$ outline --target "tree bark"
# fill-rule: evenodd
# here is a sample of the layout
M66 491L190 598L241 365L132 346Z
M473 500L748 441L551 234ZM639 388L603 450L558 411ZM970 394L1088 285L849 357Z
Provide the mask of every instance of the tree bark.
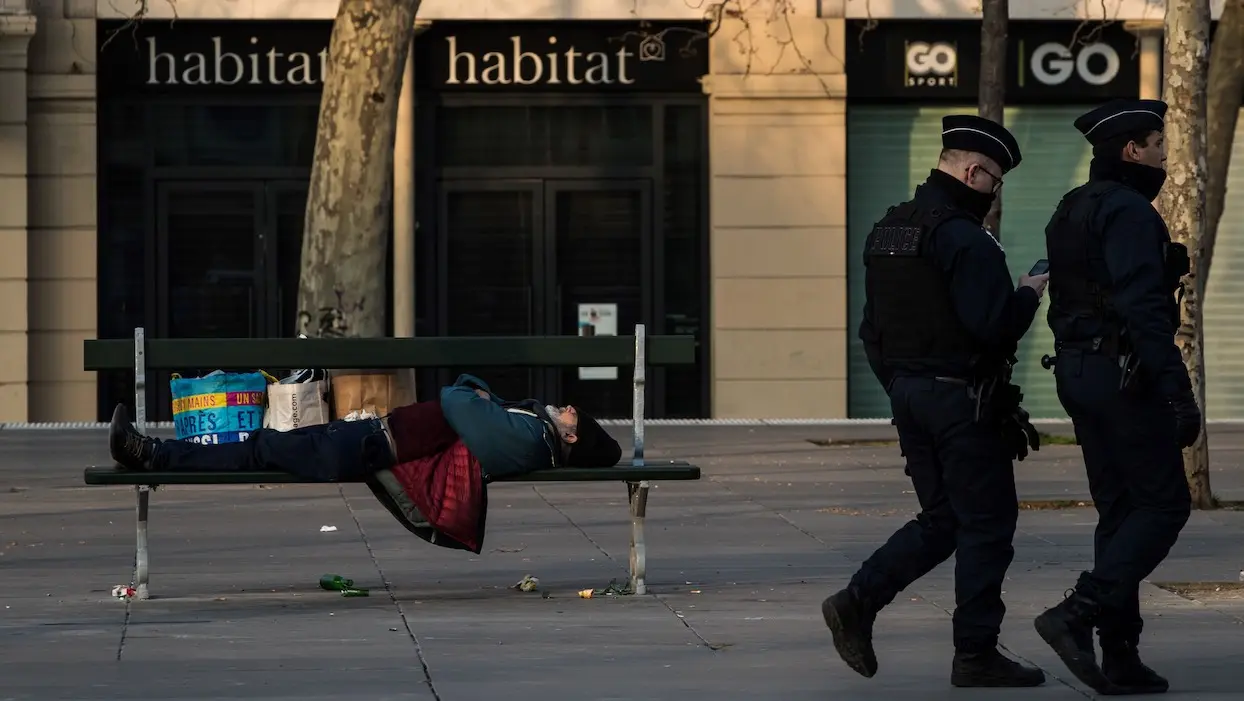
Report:
M980 116L1002 124L1004 120L1005 92L1005 76L1007 52L1007 26L1009 14L1009 0L982 0L982 9L980 73L978 95L978 112ZM1002 213L1002 197L999 191L983 224L997 239L1001 239L1000 224Z
M1208 99L1207 118L1207 143L1215 145L1207 154L1206 224L1202 245L1202 264L1198 281L1198 291L1204 301L1218 227L1224 208L1231 154L1239 112L1244 95L1244 0L1226 0L1210 51L1207 90Z
M404 63L415 32L414 19L422 0L341 0L330 40L328 69L324 81L305 221L298 302L298 330L310 336L376 337L384 335L387 305L385 295L388 234L390 225L394 139Z
M1204 355L1201 336L1203 325L1198 279L1204 259L1201 245L1206 227L1206 132L1208 53L1210 18L1209 0L1167 0L1165 17L1164 74L1163 99L1169 106L1165 122L1165 135L1168 152L1168 178L1157 204L1170 229L1172 239L1187 246L1191 259L1191 272L1184 282L1184 293L1180 306L1180 324L1176 338L1191 379L1196 399L1204 414L1205 380L1203 371ZM1184 451L1184 467L1195 508L1213 508L1214 501L1210 486L1207 438L1203 421L1202 433L1195 445Z

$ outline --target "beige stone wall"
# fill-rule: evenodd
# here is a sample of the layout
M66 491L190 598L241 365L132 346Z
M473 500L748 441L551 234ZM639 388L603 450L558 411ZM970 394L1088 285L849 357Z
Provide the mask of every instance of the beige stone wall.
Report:
M27 286L28 186L27 173L29 118L26 101L28 46L37 25L36 19L18 9L15 14L6 14L14 9L6 6L0 17L0 421L26 421L28 413Z
M88 3L42 0L38 3L39 29L30 47L29 188L29 421L94 421L97 417L96 374L82 371L82 341L95 337L97 324L96 245L97 199L96 192L95 9Z
M846 203L844 27L842 19L782 16L734 21L716 33L711 49L711 74L705 81L710 96L711 242L713 418L837 418L846 416Z

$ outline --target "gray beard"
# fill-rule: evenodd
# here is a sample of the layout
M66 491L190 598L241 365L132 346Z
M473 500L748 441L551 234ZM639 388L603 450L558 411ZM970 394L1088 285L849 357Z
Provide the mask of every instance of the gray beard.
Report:
M566 428L560 420L560 410L556 407L552 405L546 405L545 408L554 427L559 439L563 440L566 432Z

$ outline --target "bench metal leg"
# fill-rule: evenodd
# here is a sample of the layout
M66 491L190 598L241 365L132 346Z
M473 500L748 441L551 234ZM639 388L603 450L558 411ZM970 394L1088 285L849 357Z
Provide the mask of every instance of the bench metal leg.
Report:
M631 532L629 561L630 573L630 587L635 595L646 595L646 546L644 530L649 482L627 483L631 520ZM632 465L638 467L644 465L645 436L644 431L646 374L646 326L638 323L635 328L633 387L633 450Z
M629 565L630 569L630 587L636 595L646 595L646 561L645 524L646 510L649 488L649 483L645 481L637 483L628 483L629 500L631 516L631 531Z
M150 488L146 486L137 486L136 490L137 498L137 509L136 551L134 579L135 595L138 599L145 600L149 598L148 541L148 520Z
M148 577L148 522L150 487L143 485L136 487L136 514L137 518L134 581L135 595L137 599L145 600L149 598ZM134 424L137 431L145 433L146 412L145 328L139 327L134 329L135 375L135 419Z

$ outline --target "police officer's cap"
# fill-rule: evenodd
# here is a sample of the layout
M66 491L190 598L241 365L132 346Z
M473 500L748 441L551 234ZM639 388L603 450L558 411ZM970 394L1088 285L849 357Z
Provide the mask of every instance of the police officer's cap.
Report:
M1002 169L1004 173L1013 169L1020 164L1022 158L1018 143L1010 132L1003 126L991 120L974 115L947 115L943 120L942 144L945 149L960 150L983 154L996 162Z
M1114 138L1143 131L1161 131L1164 127L1164 117L1167 110L1167 104L1159 100L1146 100L1118 99L1110 102L1079 117L1073 124L1093 146L1107 142Z

